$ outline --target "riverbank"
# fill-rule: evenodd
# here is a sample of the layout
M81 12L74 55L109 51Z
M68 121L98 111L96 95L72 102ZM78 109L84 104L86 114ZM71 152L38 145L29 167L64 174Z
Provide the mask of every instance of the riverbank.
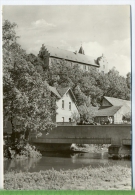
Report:
M111 145L109 144L101 144L103 145L99 144L100 145L94 144L81 144L83 145L72 144L71 149L71 150L75 152L79 151L77 152L82 152L97 153L108 152L108 147Z
M119 166L118 165L110 166L105 167L97 167L99 168L86 167L78 169L65 171L63 170L57 171L53 169L51 170L36 172L32 173L28 172L21 172L17 173L13 172L9 172L4 175L4 188L8 190L130 190L131 188L131 168Z

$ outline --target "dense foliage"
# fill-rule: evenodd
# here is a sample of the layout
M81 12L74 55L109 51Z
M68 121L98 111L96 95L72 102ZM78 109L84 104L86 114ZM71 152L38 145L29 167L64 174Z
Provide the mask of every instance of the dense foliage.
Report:
M16 23L11 24L9 21L5 20L3 24L3 102L4 118L8 119L12 125L12 137L14 144L17 137L16 136L16 131L23 131L24 135L23 139L26 139L25 133L31 130L38 132L42 130L48 131L53 128L55 124L52 122L52 117L55 113L55 105L51 103L53 102L50 92L48 89L46 82L41 73L40 75L41 70L35 66L35 61L31 61L31 56L26 54L26 53L17 42L17 36L15 31Z

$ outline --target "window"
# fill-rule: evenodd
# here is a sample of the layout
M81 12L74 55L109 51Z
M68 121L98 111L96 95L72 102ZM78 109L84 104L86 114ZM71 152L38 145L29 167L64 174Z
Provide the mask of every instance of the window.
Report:
M62 100L62 107L64 110L64 100Z
M85 66L84 64L83 69L86 70L86 65Z
M69 110L71 110L71 102L69 102Z
M64 124L64 117L62 117L62 121Z

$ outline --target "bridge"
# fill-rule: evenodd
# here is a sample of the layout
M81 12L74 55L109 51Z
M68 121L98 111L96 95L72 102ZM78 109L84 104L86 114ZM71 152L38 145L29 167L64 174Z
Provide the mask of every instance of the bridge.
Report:
M35 144L34 145L41 151L57 150L64 150L70 148L70 147L72 143L81 144L110 144L110 146L108 152L110 155L114 155L118 154L123 155L125 154L130 155L131 153L131 125L82 125L84 126L80 125L78 126L59 126L55 128L47 134L44 132L42 132L42 136L38 137L37 138L35 133L31 133L30 136L30 142Z

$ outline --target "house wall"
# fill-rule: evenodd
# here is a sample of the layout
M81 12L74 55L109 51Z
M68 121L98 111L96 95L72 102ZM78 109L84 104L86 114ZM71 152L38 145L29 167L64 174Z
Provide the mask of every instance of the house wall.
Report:
M61 99L56 101L56 104L58 108L56 112L57 112L56 117L56 122L63 122L63 118L61 117L64 117L64 122L69 122L69 118L71 118L72 112L76 112L78 113L77 107L76 106L69 92L67 92ZM62 100L64 100L64 110L62 107ZM71 102L71 110L69 110L69 102Z
M126 107L128 106L123 106L115 113L114 118L114 123L122 123L123 122L122 117L124 117L122 116L131 111L130 108Z

